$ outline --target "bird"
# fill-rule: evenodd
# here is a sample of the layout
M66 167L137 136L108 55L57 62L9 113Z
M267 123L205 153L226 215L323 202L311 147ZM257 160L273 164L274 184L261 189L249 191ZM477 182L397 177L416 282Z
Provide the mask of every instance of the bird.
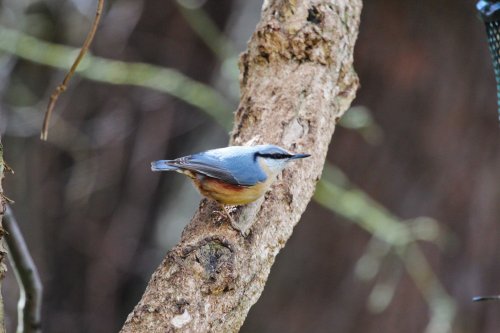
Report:
M220 205L232 224L234 223L225 205L246 205L256 200L265 194L279 173L292 161L308 157L311 154L293 153L278 146L268 144L266 145L244 146L232 146L210 150L170 160L160 160L151 162L151 171L174 171L188 176L202 195L215 201Z

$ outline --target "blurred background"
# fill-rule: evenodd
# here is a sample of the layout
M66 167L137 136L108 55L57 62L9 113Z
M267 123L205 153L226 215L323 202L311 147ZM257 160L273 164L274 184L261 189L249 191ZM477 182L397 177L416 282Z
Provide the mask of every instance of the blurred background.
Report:
M199 196L184 177L150 172L149 161L176 157L227 144L233 113L238 103L237 60L259 19L261 2L242 0L196 0L174 1L152 0L108 0L92 49L56 106L48 142L38 140L43 117L52 90L60 83L84 39L95 14L96 0L1 0L0 5L0 127L7 161L16 173L5 180L6 194L17 202L13 208L41 274L44 286L43 323L44 332L116 332L138 301L152 272L175 242L198 206ZM496 112L496 91L484 26L478 18L473 0L368 0L364 4L354 63L363 87L334 135L325 173L314 198L274 266L263 295L250 312L241 332L428 332L498 332L500 325L500 303L471 303L472 296L500 294L500 226L500 132ZM9 333L15 330L18 289L11 271L3 285Z

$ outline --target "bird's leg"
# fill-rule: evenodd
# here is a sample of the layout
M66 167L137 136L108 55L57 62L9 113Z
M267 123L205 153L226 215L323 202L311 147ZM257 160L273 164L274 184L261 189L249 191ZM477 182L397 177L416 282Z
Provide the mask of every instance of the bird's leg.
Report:
M219 206L221 207L222 211L223 212L216 211L214 212L222 216L227 217L229 220L232 227L236 230L241 232L239 225L236 222L231 216L225 205L217 201L216 201Z
M231 224L234 224L234 220L233 219L230 215L230 214L225 205L217 201L216 201L219 206L221 207L222 211L223 212L215 211L220 215L226 217L230 220Z

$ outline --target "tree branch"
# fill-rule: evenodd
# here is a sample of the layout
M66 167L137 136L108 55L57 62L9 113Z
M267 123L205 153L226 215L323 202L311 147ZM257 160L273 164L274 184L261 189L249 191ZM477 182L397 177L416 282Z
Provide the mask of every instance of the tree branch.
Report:
M8 254L11 265L15 273L20 290L20 296L18 304L18 320L17 333L34 333L41 332L41 316L42 294L43 289L39 274L11 209L8 205L5 212L4 225L6 233L5 237L8 249Z
M87 79L110 84L131 85L154 89L163 93L167 93L203 110L222 126L229 130L231 126L228 115L231 109L228 103L221 94L206 85L191 79L175 69L136 62L126 62L94 56L89 52L76 70L77 74ZM14 30L0 26L0 51L4 51L33 62L63 69L69 68L75 53L78 49L43 41Z
M5 333L5 316L3 302L3 298L1 292L1 283L6 273L6 269L5 260L6 252L3 246L3 242L1 241L5 233L2 225L3 217L5 210L6 204L6 200L3 192L2 183L3 177L4 179L5 163L3 157L3 147L1 141L1 134L0 136L0 333Z
M213 212L217 208L213 202L203 200L198 211L183 233L180 243L170 251L153 276L140 302L129 316L121 332L234 332L239 330L250 308L259 298L276 256L290 236L313 194L316 183L320 177L330 140L337 121L351 103L358 85L357 77L352 67L352 55L358 29L361 0L294 0L265 1L261 20L249 43L247 52L240 59L240 81L242 96L236 115L230 144L274 143L295 151L312 153L311 159L299 162L285 171L266 196L263 203L239 207L235 217L240 223L247 219L252 224L249 237L243 237L225 222L221 223Z
M71 67L69 71L66 75L62 83L56 87L50 97L45 116L40 136L41 140L46 141L48 136L48 129L52 112L59 97L59 95L65 91L69 82L76 70L81 61L87 52L92 42L96 32L101 16L104 3L104 0L98 0L98 2L95 17L90 30L85 40L81 49Z

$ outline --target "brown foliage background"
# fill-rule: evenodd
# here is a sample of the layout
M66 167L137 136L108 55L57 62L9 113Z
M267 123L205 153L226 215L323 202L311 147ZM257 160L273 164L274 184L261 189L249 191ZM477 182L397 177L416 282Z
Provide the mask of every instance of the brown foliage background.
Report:
M199 196L181 176L152 174L148 162L227 144L227 133L204 113L172 97L142 88L95 83L75 77L68 90L59 100L56 112L62 119L50 131L48 144L38 141L41 118L48 96L63 76L61 72L5 54L0 67L0 121L6 158L17 174L4 182L9 196L17 202L14 209L41 272L45 288L44 305L44 329L48 332L116 332L141 295L150 274L176 240L197 206ZM497 303L473 304L470 300L473 295L500 293L500 271L498 267L500 198L499 175L499 133L495 100L496 92L484 29L475 12L474 1L388 1L365 1L354 62L362 85L354 104L368 107L383 133L382 141L367 142L360 133L339 127L331 145L330 160L344 171L351 181L403 220L423 215L436 218L450 235L441 247L425 243L420 244L443 286L456 303L458 313L453 323L453 332L497 332L500 322ZM429 305L397 259L387 258L376 281L362 282L355 273L356 263L366 250L371 235L352 223L312 203L277 261L261 299L251 311L242 332L425 332L431 312ZM175 2L155 0L145 1L117 0L109 3L92 49L95 55L127 61L138 61L176 68L193 79L218 87L229 98L235 83L226 79L228 63L222 63L189 26ZM0 23L55 43L79 46L93 15L93 2L55 0L35 2L11 0L0 3ZM225 33L233 39L236 48L241 51L258 19L260 4L246 1L207 1L202 7ZM381 313L373 313L366 303L374 285L395 275L395 293L389 306ZM17 289L12 275L3 285L10 331L14 330Z

